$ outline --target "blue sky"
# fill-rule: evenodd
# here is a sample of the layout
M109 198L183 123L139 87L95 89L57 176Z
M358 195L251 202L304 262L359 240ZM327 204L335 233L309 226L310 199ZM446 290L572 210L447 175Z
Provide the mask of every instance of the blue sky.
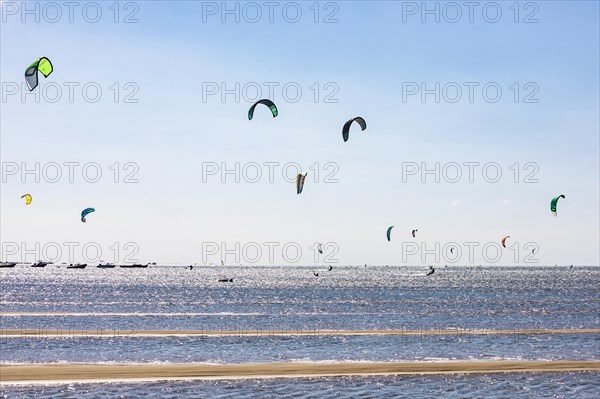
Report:
M486 1L474 11L472 24L463 5L458 23L427 16L402 14L416 2L319 2L319 23L314 23L314 2L277 2L273 22L268 22L268 9L259 1L263 17L254 24L247 3L239 3L240 23L231 15L221 22L222 2L144 2L120 3L119 23L114 22L113 2L101 3L102 15L97 23L87 22L77 7L72 24L63 5L61 20L51 24L54 15L39 2L40 21L22 13L23 3L3 2L0 60L2 86L1 151L3 166L74 162L98 164L103 173L98 183L89 183L78 174L71 184L65 175L58 183L10 175L2 183L0 240L33 246L54 242L98 243L109 261L110 245L135 242L141 262L202 263L202 244L215 242L231 248L257 242L298 243L304 254L298 264L316 264L310 246L315 242L336 243L338 264L443 264L452 262L418 254L405 259L406 242L415 242L430 249L452 243L495 243L508 234L520 248L518 261L508 249L493 263L477 249L472 263L465 254L458 264L523 264L526 242L536 243L539 264L599 264L599 6L597 2L552 2L520 3L517 24L513 2L499 3L502 14L497 23L486 21L495 15ZM246 117L251 100L203 93L208 84L234 89L236 85L259 85L266 97L267 84L275 84L274 99L281 113L274 120L266 109L257 109L252 122ZM233 168L237 164L278 162L273 183L264 174L258 183L201 175L208 162ZM56 72L39 82L40 102L29 95L21 100L24 67L43 54L52 60ZM401 174L407 163L442 168L450 163L460 164L464 176L457 183ZM294 161L310 174L303 193L297 196L293 183L282 178L281 166ZM432 93L424 99L402 92L408 87L435 87L436 82L450 90L436 102ZM369 126L364 133L354 125L347 143L342 142L341 127L347 119L361 115ZM480 173L484 164L498 164L503 175L497 183L487 182ZM82 86L101 87L102 95L94 104L83 99ZM122 183L125 163L137 164L136 183ZM481 89L486 85L503 90L498 102L486 101ZM549 213L550 198L563 193L557 219ZM296 23L287 22L281 11L286 6L292 18L297 3L303 14ZM335 165L337 183L324 183L325 164ZM258 264L287 263L278 249L272 262L264 252ZM281 92L285 85L302 89L298 102ZM88 206L97 208L85 225L79 221L79 212ZM468 162L478 162L473 183L466 176ZM35 200L27 208L19 197L27 191ZM385 229L395 224L392 243L385 240ZM322 23L324 16L335 11L336 23ZM70 82L75 85L73 103L66 99ZM52 104L53 88L59 87L63 96ZM113 181L115 161L121 168L118 184ZM466 82L475 86L473 101L469 101ZM131 11L138 23L121 23ZM462 95L455 103L453 88L461 87ZM246 263L228 254L227 263ZM538 182L523 182L529 171ZM132 91L136 103L123 102ZM539 22L523 23L528 14ZM515 184L515 162L521 171ZM419 231L416 240L409 233L416 227ZM324 102L327 93L337 102ZM315 162L321 174L315 179ZM223 258L220 252L208 262ZM18 86L17 95L6 93ZM206 14L216 6L217 15Z

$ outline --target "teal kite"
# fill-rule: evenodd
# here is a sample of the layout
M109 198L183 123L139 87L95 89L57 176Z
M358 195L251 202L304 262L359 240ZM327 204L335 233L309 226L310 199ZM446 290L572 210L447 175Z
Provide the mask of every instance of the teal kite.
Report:
M389 241L391 241L391 232L394 226L390 226L387 230L386 234L388 242Z
M557 214L557 203L560 198L565 198L565 196L563 195L558 195L551 200L551 203L550 208L552 213L556 218Z
M255 103L251 106L248 112L248 116L249 120L252 120L253 118L254 111L257 105L260 104L266 105L271 111L274 118L278 116L278 110L276 106L271 100L265 99L261 99Z
M94 208L85 208L81 213L81 221L85 223L86 221L85 217L89 214L96 211L95 210Z

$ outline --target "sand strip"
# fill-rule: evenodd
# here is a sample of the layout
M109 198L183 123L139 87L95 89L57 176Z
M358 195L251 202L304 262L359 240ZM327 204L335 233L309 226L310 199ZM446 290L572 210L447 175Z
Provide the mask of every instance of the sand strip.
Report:
M486 329L441 329L419 330L400 329L380 330L329 330L325 329L303 330L246 330L242 329L236 330L141 330L109 329L57 329L47 328L45 329L0 329L0 338L33 337L97 337L101 336L112 337L137 336L161 337L176 336L250 336L263 337L286 336L315 336L370 335L411 335L415 336L428 335L517 335L540 334L589 334L600 333L600 329Z
M0 365L0 380L1 384L34 382L89 381L141 381L175 379L209 379L299 377L322 376L427 374L466 373L542 372L587 371L600 371L600 361L506 361L493 361L386 362L343 362L327 363L281 362L226 364L97 364L75 363L53 364Z

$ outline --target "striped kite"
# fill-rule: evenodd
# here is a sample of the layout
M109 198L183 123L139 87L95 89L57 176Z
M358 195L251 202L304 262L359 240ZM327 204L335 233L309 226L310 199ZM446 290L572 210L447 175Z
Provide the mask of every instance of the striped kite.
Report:
M301 194L304 186L306 175L307 177L307 173L303 174L305 175L299 174L298 173L296 180L296 184L297 194Z

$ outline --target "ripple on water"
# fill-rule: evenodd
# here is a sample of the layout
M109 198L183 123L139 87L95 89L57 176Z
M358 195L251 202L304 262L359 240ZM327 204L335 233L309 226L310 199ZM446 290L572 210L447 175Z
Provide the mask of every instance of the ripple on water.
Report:
M1 394L9 398L41 398L58 399L75 397L84 398L120 397L135 398L157 397L166 398L197 397L234 398L256 397L267 398L292 397L297 398L351 398L362 397L399 398L436 397L443 393L443 398L480 398L497 399L510 397L527 398L563 398L596 399L600 396L600 372L565 372L563 373L520 373L476 375L447 375L380 377L354 377L255 379L210 381L168 381L148 383L107 383L6 386L1 386Z

